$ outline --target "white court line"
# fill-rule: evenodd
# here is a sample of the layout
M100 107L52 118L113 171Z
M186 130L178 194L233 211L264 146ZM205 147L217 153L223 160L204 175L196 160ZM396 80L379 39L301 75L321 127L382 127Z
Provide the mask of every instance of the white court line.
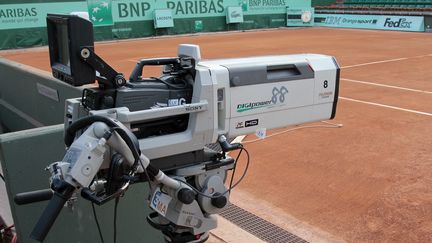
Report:
M238 136L230 143L241 143L244 139L246 136L247 135L241 135L243 136Z
M417 58L428 57L432 56L432 54L425 54L427 55L422 55L410 57L399 58L386 60L371 62L359 64L352 65L339 67L342 69L356 67L364 66L368 65L384 63L391 62L401 61L409 59Z
M432 116L432 113L423 112L415 110L407 109L394 106L386 105L378 103L365 101L344 97L339 96L339 99L346 100L359 103L371 105L397 110L412 113L428 116Z
M364 66L373 64L377 64L391 62L406 60L409 58L398 58L396 59L392 59L380 61L371 62L359 64L346 66L340 67L342 69L356 67Z
M359 83L364 84L377 86L382 87L390 88L402 90L414 92L428 94L432 94L432 91L419 90L415 89L408 88L397 86L388 85L377 83L370 82L357 80L349 79L345 78L341 78L341 80L342 80L355 83Z

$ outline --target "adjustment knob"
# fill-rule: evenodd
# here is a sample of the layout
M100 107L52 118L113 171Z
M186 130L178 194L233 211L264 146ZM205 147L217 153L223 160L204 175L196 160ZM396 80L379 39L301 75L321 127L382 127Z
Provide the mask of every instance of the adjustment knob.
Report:
M121 87L125 85L126 84L126 80L123 75L124 74L119 73L115 78L115 84L117 87Z
M218 196L222 194L218 193L214 193L216 194L212 195L217 197L211 199L211 204L217 208L221 209L222 208L226 206L227 202L227 198L224 196Z
M106 96L104 97L103 98L103 107L106 108L110 108L114 107L115 103L114 98L111 96Z
M195 199L195 194L192 190L185 188L181 188L183 189L180 189L177 195L178 200L183 203L186 204L191 204Z

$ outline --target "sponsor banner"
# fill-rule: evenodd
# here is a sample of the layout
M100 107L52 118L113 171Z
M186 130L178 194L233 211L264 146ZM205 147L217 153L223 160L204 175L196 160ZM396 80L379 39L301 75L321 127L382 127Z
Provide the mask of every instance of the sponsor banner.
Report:
M420 16L399 16L377 15L353 15L331 14L315 14L315 26L337 27L346 28L358 28L371 29L388 30L407 31L411 31L424 32L424 17Z
M171 9L174 19L206 17L225 16L225 4L228 2L236 2L232 0L168 0L164 1L156 0L148 0L144 1L136 0L120 0L118 1L113 1L113 12L114 22L136 21L151 20L153 19L153 13L155 9Z
M89 18L92 22L94 26L102 26L113 25L112 8L112 4L111 0L87 0L87 3Z
M209 17L226 16L227 7L241 7L243 11L243 15L274 14L285 14L288 6L306 5L310 7L310 0L305 1L300 4L295 0L168 0L164 1L156 0L149 0L145 1L135 0L113 0L113 12L114 22L152 20L152 12L156 9L171 9L174 20L175 19Z
M171 9L160 9L154 11L154 27L157 28L165 28L174 27L174 23Z
M244 15L275 14L285 14L287 7L298 9L311 6L310 0L299 1L297 0L144 0L86 0L88 1L54 3L50 2L46 3L2 4L0 4L0 29L12 29L42 27L46 26L45 20L47 13L56 13L67 14L73 12L84 12L88 11L90 20L97 26L104 25L111 25L117 22L142 21L153 20L155 9L171 9L173 18L175 19L226 16L226 10L228 6L237 7L241 7Z
M307 8L311 8L311 0L237 0L239 6L241 6L246 15L251 14L255 15L260 14L286 14L286 8L300 9Z
M72 12L77 12L87 11L86 4L85 2L70 2L66 3L44 3L22 4L4 4L0 5L0 30L7 29L32 28L38 27L42 27L46 26L46 17L48 13L55 13L66 14Z
M243 12L242 7L238 6L234 7L228 7L227 9L226 22L229 23L240 23L244 22L243 16Z
M200 32L203 31L204 27L203 22L202 20L195 20L194 23L194 29L196 32Z
M285 10L288 5L288 2L292 2L294 4L300 1L286 0L238 0L239 7L240 5L247 16L247 14L273 14L278 13L282 14L285 13ZM309 6L310 8L310 3Z
M313 26L314 20L313 16L314 14L314 8L299 9L287 8L287 18L286 22L287 26Z

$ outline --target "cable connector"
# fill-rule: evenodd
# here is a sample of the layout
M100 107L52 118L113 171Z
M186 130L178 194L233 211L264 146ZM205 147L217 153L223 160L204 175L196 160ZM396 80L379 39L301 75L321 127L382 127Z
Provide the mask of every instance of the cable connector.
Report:
M103 137L105 140L109 140L112 135L114 130L112 129L105 131L104 135L103 133Z
M218 141L221 147L223 152L227 152L235 150L240 149L243 147L242 144L238 143L234 143L232 144L228 143L228 142L225 136L224 135L220 135L218 139Z

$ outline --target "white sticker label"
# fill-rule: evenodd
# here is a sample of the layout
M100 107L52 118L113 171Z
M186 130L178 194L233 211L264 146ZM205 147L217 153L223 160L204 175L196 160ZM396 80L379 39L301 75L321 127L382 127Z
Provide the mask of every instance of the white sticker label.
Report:
M155 190L155 191L152 197L152 199L150 205L151 208L163 216L165 216L167 212L168 206L170 202L172 199L170 196L162 192L159 187Z
M71 147L66 153L62 161L65 162L69 163L71 166L72 167L73 167L81 155L82 150L74 147Z
M186 99L182 98L178 99L169 99L168 101L168 105L169 107L182 105L186 104Z
M168 106L170 107L174 106L178 106L179 104L179 100L177 99L169 99L168 102Z
M257 129L255 134L258 138L263 139L267 138L266 137L266 128L259 128L261 129Z
M58 102L59 100L59 95L57 90L41 84L40 83L36 83L37 87L38 93L46 97Z

